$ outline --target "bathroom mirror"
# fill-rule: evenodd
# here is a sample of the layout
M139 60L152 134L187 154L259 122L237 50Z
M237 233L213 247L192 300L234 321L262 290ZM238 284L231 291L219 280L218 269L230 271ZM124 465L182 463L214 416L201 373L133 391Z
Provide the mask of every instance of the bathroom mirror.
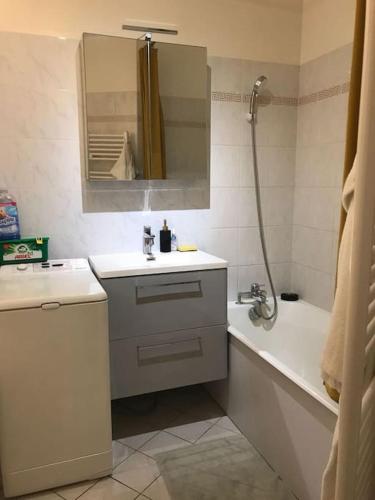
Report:
M89 191L100 189L106 191L115 185L118 197L119 184L125 189L140 190L163 190L165 196L169 188L175 190L206 185L209 181L210 100L206 48L94 34L84 34L82 41L82 81L85 175ZM188 207L184 201L184 206L172 206L169 208L201 208L196 206ZM202 209L208 205L206 196L203 203Z

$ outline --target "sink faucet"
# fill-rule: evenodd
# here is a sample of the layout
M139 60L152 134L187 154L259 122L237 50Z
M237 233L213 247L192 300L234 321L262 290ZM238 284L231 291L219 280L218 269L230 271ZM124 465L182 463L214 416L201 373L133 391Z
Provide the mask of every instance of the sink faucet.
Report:
M261 310L262 306L267 303L267 293L265 289L265 284L260 284L255 282L250 285L250 291L246 292L239 292L238 297L237 304L248 304L251 306L249 310L249 315L252 320L258 319L262 317Z
M155 260L155 257L152 252L152 247L154 244L155 235L151 234L151 226L144 226L143 239L143 253L147 255L147 260Z

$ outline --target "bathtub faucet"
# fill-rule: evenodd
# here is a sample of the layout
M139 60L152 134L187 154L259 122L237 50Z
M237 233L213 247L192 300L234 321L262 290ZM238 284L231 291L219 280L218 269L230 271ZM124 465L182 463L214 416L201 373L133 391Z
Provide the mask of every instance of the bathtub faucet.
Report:
M256 320L262 317L261 310L262 306L267 303L267 293L265 289L265 285L257 283L252 283L250 287L250 291L246 292L238 292L238 298L237 303L242 304L250 304L249 315L251 320Z

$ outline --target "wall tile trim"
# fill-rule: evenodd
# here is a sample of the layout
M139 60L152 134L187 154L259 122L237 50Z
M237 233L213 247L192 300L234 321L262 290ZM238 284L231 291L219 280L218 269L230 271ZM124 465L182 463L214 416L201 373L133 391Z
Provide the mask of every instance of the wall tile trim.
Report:
M350 82L348 81L341 84L337 85L306 95L300 97L274 96L260 96L259 99L260 104L265 105L271 104L272 105L295 106L300 106L317 102L349 92ZM211 97L212 101L229 102L248 103L250 100L250 94L244 94L222 91L211 91Z

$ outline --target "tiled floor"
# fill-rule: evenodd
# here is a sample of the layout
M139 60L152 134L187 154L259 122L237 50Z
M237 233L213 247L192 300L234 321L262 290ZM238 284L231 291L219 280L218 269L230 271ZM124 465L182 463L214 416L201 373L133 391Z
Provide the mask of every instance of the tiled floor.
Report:
M113 476L95 481L88 481L50 491L22 497L22 500L77 500L135 500L290 500L294 498L286 489L282 482L262 458L246 440L235 426L200 385L160 393L156 396L143 396L114 402L112 410L113 419Z

